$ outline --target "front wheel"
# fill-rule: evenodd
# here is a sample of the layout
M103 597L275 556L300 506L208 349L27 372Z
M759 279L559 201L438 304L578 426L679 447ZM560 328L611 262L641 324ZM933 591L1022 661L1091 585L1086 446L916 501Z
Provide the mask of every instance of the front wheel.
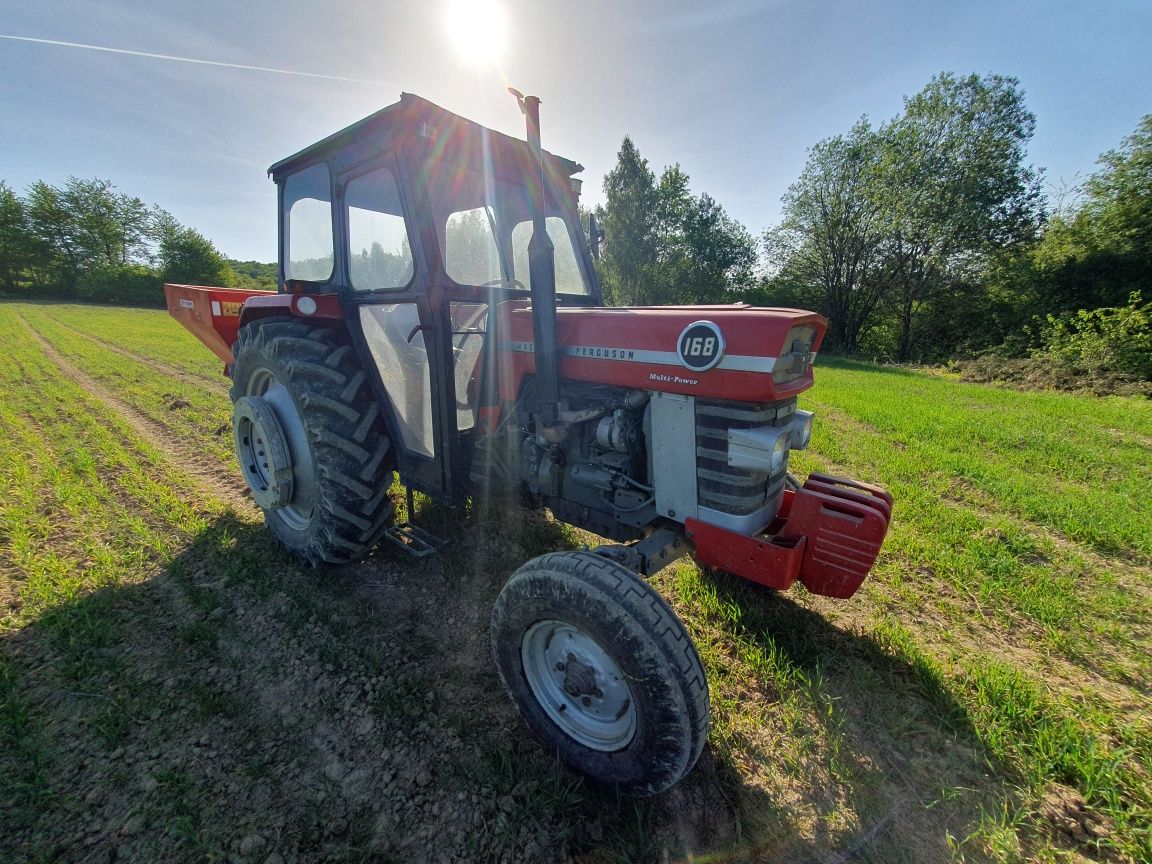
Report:
M502 591L495 606L491 632L493 651L502 682L531 728L575 770L636 795L653 795L674 785L694 767L706 740L709 710L706 676L690 636L663 598L629 569L591 552L570 552L542 555L519 568Z

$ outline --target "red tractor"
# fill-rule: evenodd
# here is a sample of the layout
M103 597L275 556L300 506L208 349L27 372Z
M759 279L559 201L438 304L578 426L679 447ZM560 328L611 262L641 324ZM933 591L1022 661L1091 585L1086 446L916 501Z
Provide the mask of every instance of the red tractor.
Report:
M540 150L539 99L515 94L527 119L527 142L490 130L407 93L399 101L270 167L279 195L280 288L278 294L178 285L165 286L169 311L220 356L232 381L234 440L241 471L272 532L289 552L313 567L360 560L384 537L419 555L433 553L442 541L412 524L396 525L388 493L394 479L449 506L474 496L520 491L561 520L611 540L597 549L546 554L519 567L498 596L491 624L492 647L501 680L532 729L576 770L635 794L655 794L682 779L702 753L710 718L705 673L687 631L667 604L643 579L683 555L778 590L799 581L813 593L846 599L856 591L878 555L891 515L891 497L875 486L812 473L802 485L788 474L789 451L809 444L813 415L797 408L797 395L812 385L812 365L827 322L814 312L746 306L606 308L577 210L581 165Z

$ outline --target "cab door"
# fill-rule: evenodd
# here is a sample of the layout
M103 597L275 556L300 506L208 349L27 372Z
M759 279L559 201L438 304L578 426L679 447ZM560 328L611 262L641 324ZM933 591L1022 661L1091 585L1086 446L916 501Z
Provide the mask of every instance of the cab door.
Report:
M424 240L413 227L418 223L396 159L391 156L358 165L341 174L337 180L338 234L343 240L342 280L346 321L366 368L374 373L374 385L392 436L398 470L404 483L437 499L451 501L454 497L451 459L454 425L449 416L455 405L449 361L451 355L448 313L439 299L423 254Z

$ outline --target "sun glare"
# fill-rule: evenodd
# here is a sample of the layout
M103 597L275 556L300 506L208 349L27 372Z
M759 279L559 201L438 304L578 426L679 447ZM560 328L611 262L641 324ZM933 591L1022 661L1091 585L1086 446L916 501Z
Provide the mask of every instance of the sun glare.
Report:
M458 55L463 61L476 65L498 64L502 60L507 46L508 18L506 8L496 0L448 0L445 10L444 19L445 26Z

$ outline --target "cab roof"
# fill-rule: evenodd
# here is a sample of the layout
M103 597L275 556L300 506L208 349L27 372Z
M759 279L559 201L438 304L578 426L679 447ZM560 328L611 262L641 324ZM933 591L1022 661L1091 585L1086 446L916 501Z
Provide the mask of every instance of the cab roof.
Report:
M489 146L519 162L531 164L530 152L526 141L489 129L445 109L417 95L402 92L400 100L328 136L269 167L268 173L278 182L299 168L347 150L359 150L374 141L382 148L386 140L411 142L422 141L429 148L442 139L478 143L486 133ZM569 177L582 171L583 166L573 161L544 151L552 174Z

